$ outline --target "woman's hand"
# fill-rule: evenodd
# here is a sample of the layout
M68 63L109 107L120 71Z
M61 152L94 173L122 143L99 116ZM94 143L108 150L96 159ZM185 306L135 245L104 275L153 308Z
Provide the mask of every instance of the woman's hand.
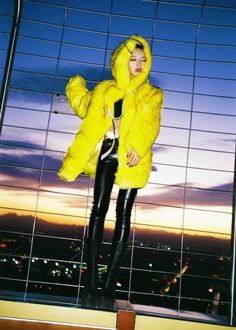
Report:
M139 163L140 159L140 158L136 152L132 147L128 152L127 155L127 165L129 165L131 167L135 166Z

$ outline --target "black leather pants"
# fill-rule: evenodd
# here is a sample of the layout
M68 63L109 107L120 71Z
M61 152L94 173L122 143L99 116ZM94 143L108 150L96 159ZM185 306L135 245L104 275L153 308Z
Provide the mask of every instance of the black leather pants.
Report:
M88 238L94 240L102 240L103 236L104 224L106 214L108 210L112 188L113 186L118 165L117 151L118 147L118 139L115 140L115 144L111 152L103 159L100 157L112 146L112 140L106 139L103 143L97 167L94 191L94 200L90 218ZM114 232L113 241L123 242L127 242L130 230L130 220L132 207L137 193L137 188L131 189L120 189L117 200L116 211L116 223Z

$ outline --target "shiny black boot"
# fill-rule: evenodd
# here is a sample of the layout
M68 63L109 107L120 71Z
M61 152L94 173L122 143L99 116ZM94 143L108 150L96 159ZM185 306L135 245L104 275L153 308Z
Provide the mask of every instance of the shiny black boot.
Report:
M87 263L86 282L85 287L82 293L82 296L80 302L81 306L87 308L96 308L98 297L98 256L100 251L101 245L101 240L88 239L87 242Z
M111 260L107 270L107 276L105 284L103 290L102 295L99 302L99 306L98 307L104 310L114 310L116 309L115 302L115 289L116 283L117 273L119 269L127 244L126 242L122 242L116 241L112 244L111 259Z

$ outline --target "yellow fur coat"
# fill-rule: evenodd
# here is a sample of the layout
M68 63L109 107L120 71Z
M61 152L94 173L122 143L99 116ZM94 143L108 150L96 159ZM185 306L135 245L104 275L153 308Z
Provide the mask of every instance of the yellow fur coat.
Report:
M87 89L85 81L82 76L78 75L70 79L66 87L66 94L70 105L77 115L83 119L80 128L66 154L58 174L61 179L69 182L73 181L82 173L88 174L94 178L102 140L112 125L112 120L108 112L114 113L114 103L123 97L123 115L121 122L119 136L118 161L119 165L116 174L115 182L121 189L136 188L144 187L148 179L150 173L152 162L152 146L159 132L160 126L160 114L162 105L163 95L162 90L153 86L148 82L148 76L150 71L152 58L149 46L146 40L140 36L134 35L118 46L111 56L111 69L114 79L102 81L91 92ZM145 64L144 71L130 80L129 63L130 57L137 44L137 39L143 44L145 53L147 60ZM138 165L130 168L127 164L127 153L130 148L134 148L140 158Z

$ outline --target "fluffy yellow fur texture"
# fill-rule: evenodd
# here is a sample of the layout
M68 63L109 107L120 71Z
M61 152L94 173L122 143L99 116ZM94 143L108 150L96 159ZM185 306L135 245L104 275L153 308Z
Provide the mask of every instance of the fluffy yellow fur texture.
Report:
M136 188L140 188L145 186L150 173L152 161L152 146L159 132L160 126L160 118L163 96L161 89L153 86L148 82L148 76L150 71L152 58L149 46L146 40L142 37L138 35L133 35L116 48L111 57L111 69L114 80L101 81L91 92L87 89L85 81L80 75L71 78L66 87L66 94L70 105L77 115L83 119L78 132L75 137L65 156L61 167L58 174L62 180L73 181L82 173L87 174L94 178L101 142L112 124L112 120L108 114L108 109L114 114L114 102L123 97L123 116L121 120L119 141L118 156L119 165L116 175L115 182L121 189ZM137 44L138 39L143 45L147 61L143 72L131 79L129 69L129 65L130 57ZM134 148L140 157L141 160L137 166L131 167L127 166L127 153L130 148Z

